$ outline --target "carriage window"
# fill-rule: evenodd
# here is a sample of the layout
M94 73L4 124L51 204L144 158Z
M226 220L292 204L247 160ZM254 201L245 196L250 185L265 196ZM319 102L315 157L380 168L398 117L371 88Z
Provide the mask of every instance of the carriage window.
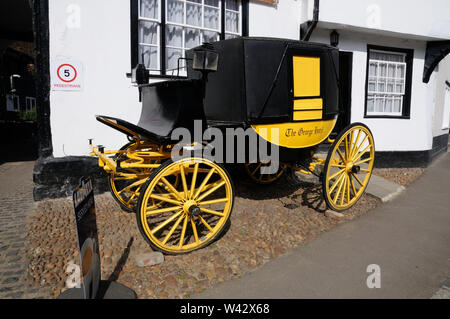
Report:
M389 52L384 52L370 49L369 53L368 74L367 97L367 115L386 115L401 116L403 113L403 109L406 81L406 70L407 66L405 53Z
M177 75L177 66L184 67L184 59L179 62L179 58L185 57L185 51L206 42L217 41L221 38L230 38L242 35L242 0L138 0L138 38L139 44L137 61L144 64L150 70L151 74L172 75ZM180 75L186 75L185 70L181 69ZM225 21L225 25L222 29L222 21ZM223 6L221 1L225 1Z

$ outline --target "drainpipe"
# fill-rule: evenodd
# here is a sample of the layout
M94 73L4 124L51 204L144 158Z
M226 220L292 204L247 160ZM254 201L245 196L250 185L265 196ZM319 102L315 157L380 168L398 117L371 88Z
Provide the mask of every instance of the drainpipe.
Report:
M318 22L319 16L319 0L314 0L313 16L313 20L312 21L308 21L300 25L300 37L301 41L309 41L310 38Z

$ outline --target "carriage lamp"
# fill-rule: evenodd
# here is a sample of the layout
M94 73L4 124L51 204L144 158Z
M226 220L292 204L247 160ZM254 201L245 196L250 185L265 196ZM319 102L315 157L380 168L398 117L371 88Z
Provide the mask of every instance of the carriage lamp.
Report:
M132 83L137 83L138 85L147 84L149 81L149 72L143 64L138 64L133 70L132 68L131 80L132 78Z
M330 45L334 46L332 47L337 47L339 43L339 36L340 36L338 32L335 30L333 30L330 34Z
M213 71L213 72L217 71L218 67L219 54L215 51L212 45L208 43L204 43L203 45L198 48L194 49L193 56L193 69L201 71Z

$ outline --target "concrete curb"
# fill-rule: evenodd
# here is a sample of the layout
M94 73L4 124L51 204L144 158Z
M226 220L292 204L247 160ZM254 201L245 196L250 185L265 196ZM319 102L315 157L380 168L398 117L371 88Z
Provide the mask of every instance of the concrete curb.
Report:
M379 176L372 174L371 179L367 187L366 191L367 193L380 199L384 203L388 202L392 200L402 193L406 189L404 186L397 184Z
M385 203L392 200L402 193L406 188L405 187L400 185L396 191L382 198L381 199L383 203Z

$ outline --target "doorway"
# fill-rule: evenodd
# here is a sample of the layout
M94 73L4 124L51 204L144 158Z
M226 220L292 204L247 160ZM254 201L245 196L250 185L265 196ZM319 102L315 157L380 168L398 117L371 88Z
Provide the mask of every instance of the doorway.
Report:
M9 0L0 2L0 147L2 151L0 162L32 160L37 159L38 151L37 118L35 81L35 61L32 13L29 0Z
M339 81L340 85L339 92L339 114L337 122L333 131L334 135L339 134L345 127L351 123L351 104L352 82L352 72L353 52L339 51Z

